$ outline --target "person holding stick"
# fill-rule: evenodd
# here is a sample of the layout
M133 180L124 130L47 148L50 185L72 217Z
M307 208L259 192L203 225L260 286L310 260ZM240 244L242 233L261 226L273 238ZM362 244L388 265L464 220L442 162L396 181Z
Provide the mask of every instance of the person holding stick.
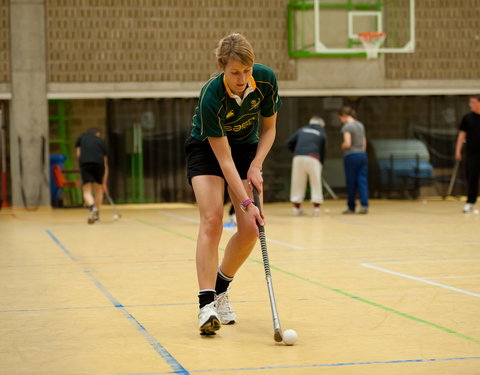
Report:
M198 104L193 117L191 132L185 143L188 179L193 188L200 214L200 224L196 249L196 260L199 291L199 304L198 325L201 335L212 335L224 324L233 324L237 315L230 306L228 295L230 284L239 269L251 252L256 242L258 233L257 223L264 225L264 218L252 200L252 184L262 193L262 167L275 139L277 112L281 106L275 74L269 67L254 63L254 51L247 39L241 34L233 33L220 40L216 52L217 64L221 72L207 81L201 90ZM222 261L219 266L218 248L223 229L224 197L225 184L228 184L228 193L234 206L237 220L237 231L228 241Z

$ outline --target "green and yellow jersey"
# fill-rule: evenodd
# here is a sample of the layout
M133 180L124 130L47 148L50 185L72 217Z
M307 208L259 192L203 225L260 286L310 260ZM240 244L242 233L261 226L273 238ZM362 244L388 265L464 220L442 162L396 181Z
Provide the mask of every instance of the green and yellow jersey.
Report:
M191 136L203 142L208 137L220 137L227 136L230 144L258 143L259 137L259 115L269 117L275 114L282 104L278 94L278 88L275 74L269 67L259 64L254 64L251 78L247 89L249 93L244 96L243 101L234 96L228 87L223 73L214 76L204 85L200 93L199 103L195 110L192 126Z

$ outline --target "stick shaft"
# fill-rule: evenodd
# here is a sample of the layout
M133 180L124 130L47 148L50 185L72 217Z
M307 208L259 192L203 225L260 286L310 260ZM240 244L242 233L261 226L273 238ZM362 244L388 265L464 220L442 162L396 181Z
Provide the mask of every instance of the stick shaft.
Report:
M265 274L271 309L274 329L275 333L275 340L280 341L282 340L280 324L276 303L271 275L270 267L267 248L266 242L265 231L263 226L257 223L259 231L259 237L261 246L262 256ZM254 200L255 204L261 212L261 206L258 192L255 186L253 190Z
M110 195L106 190L105 192L105 196L106 194L107 199L114 210L115 212L115 214L119 215L119 212L112 199Z
M452 194L455 183L457 176L460 163L461 162L457 160L455 163L454 168L450 181L447 192L447 196L449 196Z

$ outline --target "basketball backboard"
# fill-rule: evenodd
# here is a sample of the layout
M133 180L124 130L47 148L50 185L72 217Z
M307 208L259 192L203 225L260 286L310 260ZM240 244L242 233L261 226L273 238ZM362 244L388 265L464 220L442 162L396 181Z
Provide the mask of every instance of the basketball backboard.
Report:
M291 57L314 56L366 56L365 50L359 38L359 33L372 32L385 33L386 37L378 53L407 53L414 52L415 46L415 25L414 0L291 0L288 6L289 28L289 48Z

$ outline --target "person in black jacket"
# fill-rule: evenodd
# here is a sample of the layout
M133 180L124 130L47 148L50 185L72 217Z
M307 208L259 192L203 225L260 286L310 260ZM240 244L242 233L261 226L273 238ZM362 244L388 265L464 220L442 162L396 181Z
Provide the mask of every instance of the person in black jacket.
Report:
M469 97L469 105L471 112L465 115L462 120L459 127L459 131L456 144L455 158L458 162L462 160L462 152L463 144L466 144L465 151L467 186L467 201L463 209L465 213L473 211L473 207L477 200L479 189L480 167L480 94Z
M293 205L292 211L295 216L306 215L301 206L305 198L307 183L308 180L311 192L311 199L313 206L312 216L318 216L320 212L320 206L324 201L322 185L322 172L326 148L326 134L324 129L325 123L321 117L313 116L310 120L308 125L302 127L295 132L287 141L287 146L294 154L292 163L291 186L290 200Z
M108 164L106 143L101 137L100 129L95 127L88 130L88 131L80 135L75 144L76 154L79 159L82 181L82 189L84 201L89 209L88 219L87 221L90 225L99 220L99 210L103 199L103 195L107 188Z

